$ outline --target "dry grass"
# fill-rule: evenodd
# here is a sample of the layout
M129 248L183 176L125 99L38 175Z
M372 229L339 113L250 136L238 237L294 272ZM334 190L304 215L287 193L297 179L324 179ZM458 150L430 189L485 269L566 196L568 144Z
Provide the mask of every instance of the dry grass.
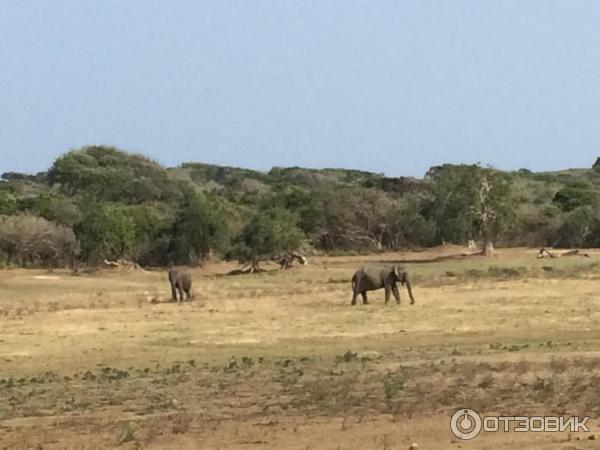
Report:
M75 277L64 271L0 270L0 447L15 448L209 448L405 448L416 439L424 449L450 447L449 417L456 408L466 405L487 413L600 415L596 392L599 375L600 300L596 293L600 270L593 252L590 259L537 260L535 249L502 250L497 258L411 264L417 305L383 305L383 292L371 293L371 305L349 307L351 271L368 261L428 258L449 250L440 249L435 252L313 258L307 267L236 277L219 276L232 267L219 263L193 273L195 301L180 306L168 302L169 288L164 271L114 273L106 271ZM564 448L566 436L500 434L481 437L476 448L534 448ZM577 448L593 448L580 441Z

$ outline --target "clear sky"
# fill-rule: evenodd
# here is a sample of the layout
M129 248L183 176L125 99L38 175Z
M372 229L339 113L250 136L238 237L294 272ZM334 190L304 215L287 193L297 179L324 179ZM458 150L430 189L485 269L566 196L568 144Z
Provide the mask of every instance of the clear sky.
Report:
M45 170L59 153L88 144L108 144L148 155L168 166L191 160L269 170L271 166L346 167L398 175L422 176L428 167L446 162L479 162L507 170L523 167L539 170L590 166L600 154L600 1L553 0L390 0L236 0L195 1L133 0L0 0L0 172Z

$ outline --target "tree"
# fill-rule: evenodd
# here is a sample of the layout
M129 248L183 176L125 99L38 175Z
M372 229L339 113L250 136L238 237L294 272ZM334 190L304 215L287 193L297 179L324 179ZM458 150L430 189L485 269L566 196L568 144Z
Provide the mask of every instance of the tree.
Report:
M473 181L475 178L476 166L459 166L445 165L431 168L426 175L426 179L432 182L431 194L427 203L424 208L425 215L431 219L435 226L435 238L438 243L452 242L459 243L464 243L473 238L476 233L470 207L474 206L474 197L475 189Z
M389 244L393 218L393 213L396 208L395 202L383 192L375 189L358 189L353 192L355 207L355 221L350 228L346 230L346 235L352 240L356 242L362 242L370 247L381 251Z
M567 214L561 226L556 231L556 236L553 245L560 247L600 247L600 207L596 206L582 206L571 211Z
M170 256L173 262L183 262L197 264L213 250L222 250L226 247L229 230L229 226L226 218L227 214L223 203L214 198L209 198L204 195L193 192L188 192L179 206L171 233Z
M490 255L493 251L493 241L514 221L514 200L511 190L511 181L509 177L491 168L483 168L478 165L445 165L432 168L426 176L433 184L429 203L425 209L425 214L435 222L437 239L442 242L463 243L470 239L478 237L483 240L483 254Z
M127 259L142 264L165 264L168 245L168 233L170 229L169 211L165 211L160 205L145 204L135 206L112 203L100 203L89 205L80 222L76 225L75 230L81 242L82 250L82 258L90 264L97 264L106 259L112 260Z
M19 210L25 212L43 217L50 221L62 224L71 227L80 220L80 211L73 198L65 196L53 191L48 192L44 192L39 195L21 198L17 202Z
M231 249L226 256L228 260L235 259L242 264L250 264L250 273L260 270L259 261L270 259L278 254L297 250L305 236L297 226L295 216L287 210L280 208L273 208L268 210L259 211L233 240Z
M472 207L475 215L480 225L479 229L483 239L483 248L482 253L486 256L491 256L494 250L493 243L493 238L492 231L494 223L496 223L498 218L496 209L492 204L491 192L493 186L486 175L480 175L479 188L477 192L476 202L474 206Z
M259 204L259 208L266 209L275 206L283 208L295 214L298 218L298 226L308 235L315 232L323 216L323 208L324 194L322 190L303 186L291 185L281 185L275 195L266 195Z
M387 248L394 249L432 246L435 242L435 224L422 214L423 204L427 199L421 194L406 193L399 199L394 201L393 209L390 213L390 226L388 232L389 236L386 245Z
M137 204L148 201L157 201L174 200L178 194L177 186L169 177L167 171L157 163L143 156L124 152L110 146L88 146L81 149L68 152L58 158L53 164L48 173L48 179L50 183L59 185L63 191L70 195L86 196L99 201Z
M406 222L402 214L408 213L408 204L402 205L401 201L390 196L381 191L374 188L356 188L352 189L340 189L329 193L323 204L323 213L320 218L315 236L315 244L326 249L342 248L349 249L369 249L382 250L388 248L395 248L401 240L398 233L404 232L402 224Z
M0 191L0 215L9 215L16 214L17 210L17 198L13 193L5 191Z
M134 235L134 241L130 251L130 258L142 265L163 265L167 263L167 254L169 238L169 232L171 231L172 221L169 216L172 214L172 209L167 207L163 204L147 204L126 207L126 211L133 221Z
M568 212L580 207L596 204L600 204L600 194L590 183L578 181L570 183L556 193L552 202L559 206L563 211Z
M356 233L356 213L358 205L355 196L351 192L344 190L330 190L323 193L322 214L317 224L313 239L315 245L326 250L355 248L365 244Z
M135 245L136 229L133 217L124 205L109 203L100 203L91 206L81 222L76 225L75 230L77 236L81 243L82 257L89 262L95 264L105 259L114 259L129 258Z

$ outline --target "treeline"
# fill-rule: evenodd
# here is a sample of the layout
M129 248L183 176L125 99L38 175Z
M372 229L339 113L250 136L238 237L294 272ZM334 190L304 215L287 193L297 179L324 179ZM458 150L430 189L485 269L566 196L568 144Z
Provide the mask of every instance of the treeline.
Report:
M535 174L525 169L514 172L503 172L474 165L447 165L432 167L422 179L389 177L363 171L335 169L274 168L267 173L188 162L176 168L165 168L141 155L127 153L111 147L91 146L68 152L57 159L47 172L35 174L4 173L0 185L0 264L62 266L77 262L94 265L104 260L129 259L142 265L195 264L212 255L254 264L262 260L300 248L329 252L356 252L428 247L445 243L463 244L472 239L507 246L516 245L570 247L600 247L600 178L599 163L592 168Z

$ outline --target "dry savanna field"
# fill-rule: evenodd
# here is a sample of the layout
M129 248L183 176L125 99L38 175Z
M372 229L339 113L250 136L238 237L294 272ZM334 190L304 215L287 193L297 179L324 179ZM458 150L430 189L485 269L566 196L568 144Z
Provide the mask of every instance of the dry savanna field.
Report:
M164 270L128 271L101 270L74 276L67 271L0 269L0 449L101 449L105 448L192 449L406 449L415 442L419 449L583 449L598 448L600 436L600 253L591 251L590 256L538 260L534 249L499 250L496 256L422 263L416 260L460 252L461 248L446 247L425 252L311 258L308 265L280 272L273 264L266 273L237 276L223 276L233 265L218 262L193 271L195 301L179 305L168 302L171 293ZM472 441L460 441L450 433L449 418L458 407L470 407L485 415L591 415L590 433L484 433ZM417 304L409 306L404 288L402 305L384 305L382 291L370 293L370 304L351 307L350 277L355 269L368 262L407 260Z

